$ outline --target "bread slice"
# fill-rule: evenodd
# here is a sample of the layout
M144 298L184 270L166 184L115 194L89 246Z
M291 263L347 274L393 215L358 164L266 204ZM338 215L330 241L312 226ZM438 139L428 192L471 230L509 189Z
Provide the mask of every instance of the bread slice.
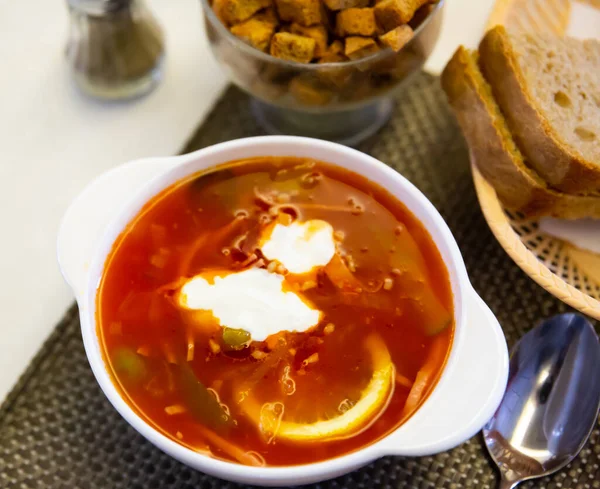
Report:
M495 189L500 200L505 207L533 216L546 215L569 219L576 219L586 217L600 217L600 197L569 195L550 189L544 180L526 165L524 158L514 141L500 109L494 99L491 89L478 67L477 54L460 47L446 67L441 78L442 84L469 146L474 161L482 174Z
M600 190L600 42L592 39L584 41L537 34L511 34L502 26L497 26L486 34L479 47L481 68L506 119L516 142L525 155L530 166L553 187L568 193L594 192Z

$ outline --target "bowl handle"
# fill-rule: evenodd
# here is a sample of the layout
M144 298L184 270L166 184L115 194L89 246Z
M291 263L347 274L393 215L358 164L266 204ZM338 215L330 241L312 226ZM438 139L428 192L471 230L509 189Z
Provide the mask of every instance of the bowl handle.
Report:
M472 437L491 419L499 404L506 388L509 362L506 341L502 330L494 314L471 287L467 294L467 321L465 333L462 337L462 344L456 345L456 356L452 363L450 370L446 370L437 387L417 412L402 426L395 432L382 441L385 445L382 450L388 455L417 456L432 455L452 448Z
M65 280L72 289L78 301L83 295L86 277L94 251L108 224L117 214L125 202L150 180L173 165L173 158L155 158L136 160L119 166L97 177L76 197L67 210L60 224L57 240L57 253L60 270Z

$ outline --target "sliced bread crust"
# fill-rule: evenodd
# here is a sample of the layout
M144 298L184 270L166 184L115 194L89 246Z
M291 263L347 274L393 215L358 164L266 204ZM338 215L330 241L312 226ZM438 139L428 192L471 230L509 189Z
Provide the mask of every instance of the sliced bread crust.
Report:
M580 193L597 192L600 188L600 161L591 161L585 158L578 149L567 143L558 130L546 118L532 94L518 60L518 54L508 33L503 26L497 26L486 34L479 47L481 68L485 77L492 87L493 93L505 116L516 142L525 155L532 168L553 187L567 193Z
M468 144L475 163L482 174L494 187L500 200L505 207L533 216L546 215L569 219L576 219L586 217L600 217L600 197L569 195L550 189L542 178L527 166L523 156L513 140L509 129L488 85L479 69L476 53L471 53L461 46L450 61L442 74L442 84Z

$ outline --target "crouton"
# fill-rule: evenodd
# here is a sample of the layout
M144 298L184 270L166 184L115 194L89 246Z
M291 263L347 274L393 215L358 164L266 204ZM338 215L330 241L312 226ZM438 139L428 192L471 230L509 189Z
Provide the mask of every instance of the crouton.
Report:
M374 10L373 8L348 8L337 13L336 20L336 34L341 37L352 36L375 36L378 31Z
M291 33L307 37L314 39L316 43L314 57L322 57L327 51L328 35L327 28L323 25L318 25L307 27L301 25L297 23L291 23L290 30Z
M301 75L292 80L290 84L290 93L299 103L306 105L320 106L325 105L333 99L333 92L313 77L308 77Z
M323 7L321 0L275 0L279 16L283 21L290 22L294 22L307 27L318 24L324 24L326 19Z
M296 75L295 71L289 69L288 67L273 63L267 63L263 65L253 86L253 92L261 95L268 99L277 99L287 93L290 81Z
M348 56L347 58L343 53L326 53L325 55L320 58L318 62L319 64L345 62L349 60Z
M352 79L353 70L343 66L341 67L329 68L325 67L317 72L319 79L327 85L335 88L336 89L340 89L346 86ZM319 64L330 63L335 63L348 61L348 58L342 53L337 54L327 54L318 61Z
M265 13L260 13L241 23L235 25L229 30L236 36L257 49L266 53L276 28L276 21L271 14Z
M366 7L369 5L369 0L323 0L328 9L335 11L342 10L342 9Z
M325 55L338 55L343 54L344 50L344 45L342 41L340 40L334 40L327 49Z
M316 41L311 38L290 33L284 32L279 32L274 35L271 42L270 54L279 58L291 61L296 61L302 63L308 63L313 59L316 46Z
M274 7L269 7L257 13L254 17L263 21L272 24L276 29L280 23L276 12Z
M382 29L387 32L392 30L399 26L407 23L411 20L418 9L424 5L430 2L430 0L381 0L374 6L377 21Z
M355 60L369 55L379 51L379 47L373 39L364 37L353 36L345 38L345 50L344 54L352 60Z
M247 20L260 10L272 5L272 0L214 0L213 9L218 17L227 25L233 25Z
M414 33L411 27L407 25L402 25L380 36L379 37L380 42L385 45L388 46L395 51L398 52L412 39Z

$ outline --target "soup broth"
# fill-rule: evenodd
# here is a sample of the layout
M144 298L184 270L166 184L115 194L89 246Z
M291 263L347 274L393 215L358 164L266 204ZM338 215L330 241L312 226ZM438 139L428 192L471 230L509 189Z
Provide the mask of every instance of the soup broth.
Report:
M192 177L165 190L149 202L118 238L107 260L97 297L97 322L105 362L124 399L145 420L169 438L196 451L241 464L276 466L310 463L345 454L377 441L407 420L423 402L438 380L453 341L454 317L449 276L434 242L419 221L385 190L354 173L321 162L303 159L266 157L235 162Z

